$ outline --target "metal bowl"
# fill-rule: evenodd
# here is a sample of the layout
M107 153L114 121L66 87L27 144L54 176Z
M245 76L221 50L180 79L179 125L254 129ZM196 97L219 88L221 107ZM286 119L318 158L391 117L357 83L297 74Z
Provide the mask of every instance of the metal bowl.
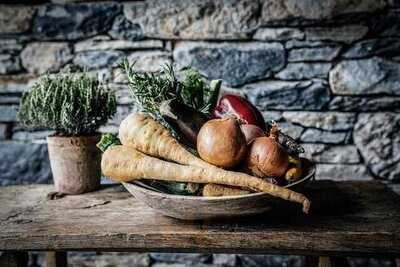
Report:
M193 196L189 196L169 194L153 190L152 188L139 181L127 183L123 183L124 187L138 200L144 203L158 212L164 215L178 219L189 220L214 219L219 218L233 217L254 215L266 212L283 201L266 193L253 193L245 195L235 196L211 197ZM284 187L297 191L301 191L304 186L314 179L316 167L314 163L306 159L302 158L303 165L305 166L303 177L299 180Z

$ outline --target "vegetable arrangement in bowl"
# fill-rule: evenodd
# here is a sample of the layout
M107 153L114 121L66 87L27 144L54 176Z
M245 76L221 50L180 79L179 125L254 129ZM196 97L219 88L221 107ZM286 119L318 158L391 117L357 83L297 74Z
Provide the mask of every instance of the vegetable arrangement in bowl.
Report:
M104 151L101 166L104 175L116 181L127 182L143 179L159 191L165 191L169 193L210 196L244 195L253 192L263 192L282 199L302 204L304 213L309 213L310 201L302 194L281 186L296 181L302 177L302 162L298 156L305 150L290 137L280 132L276 123L266 123L259 110L242 96L230 94L222 95L219 100L221 80L214 80L208 85L196 71L186 70L183 80L178 80L172 67L167 67L159 74L138 73L126 60L121 65L127 77L135 104L141 109L141 113L132 113L123 120L119 129L119 139L111 134L105 134L98 146Z

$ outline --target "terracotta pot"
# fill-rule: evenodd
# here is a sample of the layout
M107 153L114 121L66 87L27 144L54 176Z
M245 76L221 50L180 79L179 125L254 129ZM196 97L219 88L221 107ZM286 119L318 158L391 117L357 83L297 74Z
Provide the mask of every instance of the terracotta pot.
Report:
M100 135L95 136L75 137L56 137L58 136L47 137L48 148L50 161L55 187L58 192L69 194L79 194L92 191L98 189L100 186L101 172L100 164L101 160L101 151L96 147L96 143L100 140Z

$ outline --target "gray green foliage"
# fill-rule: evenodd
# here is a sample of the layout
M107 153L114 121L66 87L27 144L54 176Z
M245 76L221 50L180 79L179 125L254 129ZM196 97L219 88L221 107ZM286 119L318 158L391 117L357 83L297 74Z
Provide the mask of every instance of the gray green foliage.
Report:
M116 112L116 100L115 93L111 90L105 87L96 79L89 77L86 73L82 72L74 73L69 72L52 75L46 75L27 92L23 96L21 100L18 116L21 123L27 127L32 128L47 128L54 129L58 135L72 136L89 135L94 134L100 126L106 123Z

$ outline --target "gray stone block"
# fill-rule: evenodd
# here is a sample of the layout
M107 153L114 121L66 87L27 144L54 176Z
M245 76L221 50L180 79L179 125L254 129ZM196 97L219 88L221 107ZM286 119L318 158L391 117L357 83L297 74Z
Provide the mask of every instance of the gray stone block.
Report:
M0 39L0 54L9 54L14 55L19 54L19 53L23 48L23 42L20 42L22 41L15 39L4 38Z
M386 94L395 95L400 95L400 63L385 60L377 57L367 59L354 60L346 61L342 61L332 69L329 75L329 81L333 94L350 95Z
M141 40L137 41L121 40L112 40L106 36L96 36L96 37L88 39L75 43L75 52L79 52L101 50L129 50L152 49L163 49L163 42L159 40Z
M368 31L368 27L361 25L343 25L345 26L331 27L310 27L305 29L305 35L307 40L315 41L319 41L321 40L325 41L329 41L349 43L359 40L365 36Z
M289 50L299 48L315 48L332 47L336 47L340 44L334 42L328 41L320 41L302 40L288 40L285 44L285 48Z
M233 254L213 254L213 261L212 259L213 264L225 266L223 267L234 267L238 265L238 260L237 255Z
M283 68L285 61L285 56L283 46L278 43L260 43L256 42L250 43L217 43L195 42L181 42L176 45L173 55L178 67L181 68L190 66L198 70L209 79L222 79L232 86L238 86L264 77L268 77Z
M296 140L300 139L301 136L305 129L301 126L285 122L280 122L279 125L280 131L288 135Z
M345 144L349 143L350 136L349 132L338 132L324 131L319 129L309 128L311 129L306 129L302 134L300 138L300 142L313 143L338 144Z
M365 112L380 111L400 111L400 97L392 96L371 96L367 97L363 96L334 96L329 104L328 110L347 111L361 111Z
M20 33L28 31L30 29L33 16L35 12L35 6L6 5L0 5L0 33Z
M249 255L241 254L243 255L239 255L239 257L242 263L242 266L251 267L262 267L266 266L271 267L282 267L280 266L300 267L304 266L304 257L300 256L273 255Z
M206 263L211 261L212 257L213 256L209 254L187 253L150 253L151 258L155 260L160 262L177 263L195 264L202 263Z
M37 79L37 78L31 75L23 74L19 75L0 75L0 94L20 94L27 90Z
M389 9L388 11L381 14L368 21L369 23L370 31L376 35L387 37L400 37L400 9L398 8L396 9ZM400 7L400 1L398 0L388 0L394 2L398 1L398 7Z
M117 99L117 103L120 105L133 105L133 101L129 87L127 84L121 84L109 83L108 86L111 89L115 91Z
M360 58L369 57L376 55L387 57L392 57L400 55L400 38L381 38L377 39L370 39L361 41L356 43L345 52L341 57L348 59Z
M173 39L244 39L248 37L249 33L258 25L258 20L260 4L256 1L235 0L231 1L187 1L183 0L161 1L154 1L124 3L124 13L127 19L133 23L141 26L143 33L146 37Z
M317 110L322 108L328 104L330 97L329 89L326 82L316 79L309 81L269 81L256 83L245 86L245 89L250 101L260 108L262 110L297 110L301 109L306 110Z
M139 40L144 38L143 34L143 30L141 28L139 24L133 23L126 19L124 15L120 15L115 18L110 30L108 32L109 35L115 39L131 40L131 41L135 40Z
M68 264L71 266L85 266L108 267L126 266L143 267L148 267L151 265L149 256L145 253L138 253L104 252L99 253L87 252L68 252Z
M73 61L74 64L88 69L92 69L107 68L116 67L122 58L123 57L123 53L119 51L88 51L86 52L82 52L75 54Z
M344 131L352 129L356 118L355 114L351 113L331 112L284 112L283 117L289 122L300 125L304 127L309 127L316 128L328 131Z
M400 127L400 115L397 113L376 113L374 114L360 114L354 128L353 137L355 143L367 165L374 174L382 179L393 180L400 181L400 137L399 133Z
M41 144L25 143L10 141L0 143L0 155L2 155L2 159L0 162L0 185L26 184L35 183L49 183L52 181L52 177L48 157L46 144Z
M303 144L305 151L305 156L311 159L316 162L321 163L334 163L353 164L360 163L361 161L357 148L353 145L346 145L338 146L322 144Z
M23 50L21 54L22 64L30 73L38 74L42 74L48 72L54 72L60 70L66 63L72 59L72 51L68 43L64 42L57 43L35 42L36 43L31 43Z
M151 51L139 51L131 53L127 57L129 62L135 62L135 70L139 72L156 72L161 71L168 63L168 65L172 64L172 56L171 52L155 50Z
M280 22L284 24L290 22L294 22L296 24L306 24L308 21L325 20L331 19L341 15L347 15L351 13L363 13L361 12L371 13L377 10L382 9L387 5L386 1L380 0L362 0L355 2L351 0L345 0L339 3L335 0L321 1L301 1L281 0L274 0L270 1L263 1L263 4L260 23L268 25Z
M0 54L0 74L10 74L22 71L22 68L20 59L18 56L14 56L10 54Z
M20 101L20 97L18 96L11 95L7 95L5 96L1 96L0 99L0 105L9 105L7 104L12 105L16 104L18 105Z
M115 17L120 11L120 7L118 4L107 2L101 3L78 3L56 4L49 4L40 6L34 20L33 29L34 35L38 38L44 40L73 40L90 37L109 30Z
M308 47L302 48L295 48L291 49L288 53L288 61L291 62L315 61L331 61L338 56L339 53L341 49L341 46L337 45L333 45L331 46L318 47L306 48Z
M28 142L33 141L37 141L46 142L46 137L54 133L54 131L47 130L37 131L29 131L23 130L17 129L19 130L14 131L12 135L12 138L13 140L22 141Z
M305 35L304 32L299 29L295 28L287 28L284 27L280 28L261 28L256 31L253 37L253 39L257 40L266 41L284 41L296 39L294 40L300 40L304 39Z
M0 122L14 122L17 120L17 116L18 106L16 105L0 105Z
M271 121L281 122L279 121L283 120L282 112L281 111L265 110L261 112L263 116L265 121Z
M364 258L352 257L353 258L348 258L349 265L353 267L394 267L395 265L392 259L369 258Z
M316 78L327 78L332 65L331 63L308 63L302 62L300 63L291 63L287 64L285 68L276 74L275 77L284 80L300 80Z

